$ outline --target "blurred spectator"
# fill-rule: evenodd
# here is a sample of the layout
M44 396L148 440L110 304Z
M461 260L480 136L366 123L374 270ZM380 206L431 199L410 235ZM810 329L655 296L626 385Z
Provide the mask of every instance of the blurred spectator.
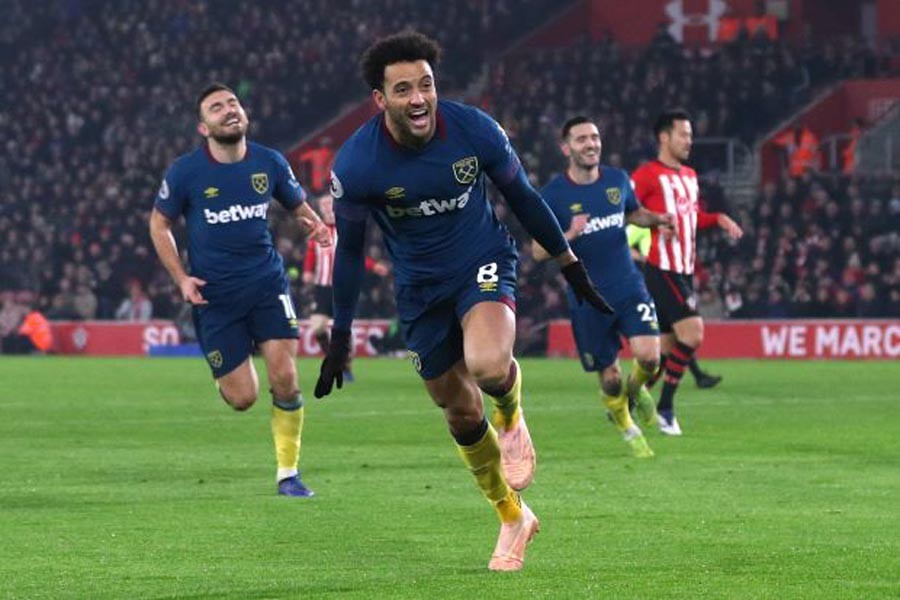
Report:
M822 165L822 159L819 147L819 139L810 128L802 124L798 124L794 129L787 131L775 138L774 142L785 150L789 175L794 178L798 178L810 171L818 171Z
M135 321L148 321L152 318L153 308L152 303L146 295L139 280L133 279L128 282L128 296L120 305L116 311L115 316L116 320Z
M6 354L22 354L45 353L52 349L53 339L52 331L48 321L42 313L31 306L22 306L24 316L14 330L2 337L2 352ZM28 301L29 305L33 305L33 299Z
M78 318L86 320L95 318L97 313L98 302L97 298L91 290L86 284L79 284L76 289L72 304Z
M704 319L722 319L726 317L727 313L725 305L721 297L717 291L708 287L701 288L698 298L698 311Z
M858 158L856 151L864 126L864 121L861 119L855 119L853 125L848 133L848 138L845 146L841 154L841 170L846 175L853 175L856 169Z

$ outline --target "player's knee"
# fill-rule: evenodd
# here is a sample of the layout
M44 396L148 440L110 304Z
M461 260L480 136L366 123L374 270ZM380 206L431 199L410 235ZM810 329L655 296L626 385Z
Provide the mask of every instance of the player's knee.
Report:
M622 381L620 372L617 371L609 374L604 374L601 380L601 388L605 395L614 397L620 395L622 391Z
M645 354L638 354L636 357L638 364L643 371L651 374L656 372L660 365L659 356L655 353L649 352Z
M242 412L247 410L255 404L256 400L256 394L249 390L239 391L226 391L220 389L220 394L227 404L232 407L235 411Z
M471 365L467 364L470 372L480 388L495 388L503 384L509 375L510 367L510 356L499 355L482 357L479 360L473 361Z
M680 342L695 349L699 348L703 341L704 337L704 329L702 320L696 318L691 324L691 326L684 331L680 332L684 335L677 336Z
M703 329L693 330L689 332L681 339L679 341L688 346L694 349L699 348L703 341Z

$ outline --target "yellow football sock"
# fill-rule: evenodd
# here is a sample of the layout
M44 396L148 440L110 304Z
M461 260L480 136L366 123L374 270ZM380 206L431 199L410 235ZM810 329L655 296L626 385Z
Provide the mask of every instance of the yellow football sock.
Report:
M633 363L630 377L634 379L637 386L646 384L655 374L655 372L650 372L645 370L637 359L633 359ZM661 367L657 367L658 370Z
M522 378L522 374L521 367L515 359L512 359L516 367L516 375L514 383L507 393L499 397L489 395L492 401L494 408L491 417L491 423L496 428L509 429L517 424L519 417L519 408L521 400Z
M271 423L278 467L278 481L296 475L298 471L298 463L301 445L301 438L304 414L304 409L302 403L302 396L298 395L296 401L289 403L273 402Z
M632 369L627 382L628 389L630 394L634 395L640 387L648 382L655 374L655 372L649 372L645 370L637 359L633 359Z
M617 396L613 396L603 395L603 401L610 413L616 426L621 432L625 433L634 428L635 426L630 414L629 409L627 395L624 391Z
M519 497L507 484L502 474L500 450L496 431L489 425L483 437L474 444L467 446L456 444L460 455L474 476L477 484L486 498L493 504L502 522L506 523L515 522L521 518L521 506Z

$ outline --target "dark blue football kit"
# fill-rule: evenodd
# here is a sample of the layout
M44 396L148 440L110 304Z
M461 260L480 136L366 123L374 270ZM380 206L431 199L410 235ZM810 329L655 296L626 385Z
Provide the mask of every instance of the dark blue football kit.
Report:
M632 258L627 241L625 216L640 207L627 174L619 169L600 165L600 179L593 183L584 185L575 183L566 174L558 175L540 191L564 230L568 229L574 215L585 214L589 217L584 229L570 244L573 251L582 262L603 296L615 309L615 315L604 314L589 305L576 302L571 288L567 287L573 332L583 367L588 371L603 370L614 362L621 347L620 336L630 337L659 334L654 303Z
M206 145L177 159L168 170L155 201L155 208L172 221L184 215L187 230L190 274L207 282L199 291L209 303L193 307L198 339L215 378L221 377L240 365L251 354L254 344L271 339L296 339L298 335L297 320L282 259L274 247L267 220L269 204L273 198L288 210L294 210L305 201L306 194L294 176L287 161L278 151L248 141L245 159L235 163L219 163L210 154Z
M500 189L515 215L553 256L566 250L567 244L553 215L531 186L504 130L490 117L475 107L441 99L437 105L435 136L420 149L399 146L387 130L383 113L372 118L349 138L336 157L331 181L339 234L334 273L335 329L350 329L363 271L365 221L370 214L381 230L394 268L399 323L417 370L424 379L439 377L463 357L461 319L477 302L496 301L515 307L517 252L505 227L497 218L487 197L485 173Z

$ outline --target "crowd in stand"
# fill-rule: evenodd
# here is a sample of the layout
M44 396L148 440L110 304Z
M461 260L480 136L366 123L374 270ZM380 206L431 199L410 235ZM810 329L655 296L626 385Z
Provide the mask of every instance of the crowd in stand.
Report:
M602 130L606 162L631 169L656 152L649 128L662 107L685 107L692 113L695 138L725 137L738 139L747 145L810 99L811 94L831 82L848 77L876 77L890 68L885 56L875 52L859 39L847 38L798 48L762 35L723 45L715 52L688 49L679 45L662 28L650 46L636 54L623 50L611 36L595 41L583 38L564 48L523 51L507 57L491 69L492 82L481 102L502 124L523 154L530 169L542 182L563 164L557 146L560 124L575 114L587 114L596 119ZM700 173L723 165L703 155L703 148L697 147L691 162Z
M883 181L860 182L847 177L814 177L809 175L799 179L785 179L782 185L767 184L755 204L754 212L742 211L740 217L746 234L740 245L732 248L721 245L708 246L703 261L707 266L699 274L700 310L709 316L746 318L841 317L900 317L900 183Z
M200 0L180 2L127 0L111 6L100 0L72 0L42 3L12 0L4 3L4 18L0 23L0 83L5 101L0 108L3 151L0 155L0 290L34 290L44 311L53 318L114 318L136 281L153 304L153 316L170 317L177 311L179 302L150 245L146 220L162 174L173 159L198 145L192 101L200 89L214 79L232 84L250 110L252 139L282 147L336 113L344 102L357 100L367 92L356 70L360 51L376 37L411 26L438 38L452 58L441 70L445 89L462 88L477 74L479 66L497 41L508 41L556 8L552 0L448 2L327 0L245 2ZM294 256L303 243L282 238L279 247Z
M0 83L8 100L0 109L4 149L0 156L0 291L29 290L50 319L177 317L183 306L150 247L146 219L163 170L177 156L198 145L192 103L196 91L211 79L233 84L250 110L252 139L274 146L292 141L365 92L355 71L359 51L377 36L411 25L440 39L448 59L440 70L442 93L464 87L477 75L484 57L555 5L547 0L429 3L404 0L376 3L353 0L290 2L124 2L111 12L98 0L39 3L11 0L0 23ZM564 166L555 143L562 120L583 112L599 119L604 140L604 161L630 169L654 153L649 127L659 106L682 105L693 111L695 136L733 136L748 142L833 79L883 73L880 57L855 39L797 48L765 38L743 39L710 53L687 51L662 32L650 47L635 56L624 51L609 37L599 41L580 40L566 49L519 52L494 65L482 104L503 123L538 185ZM733 247L713 233L701 246L700 307L710 316L895 316L898 308L900 185L861 185L849 179L806 178L765 188L755 209L739 214L746 240ZM552 267L533 263L524 250L520 276L519 313L523 328L537 328L549 316L565 316L563 288ZM302 265L304 245L292 223L276 210L274 224L278 246L290 268ZM374 278L361 306L363 316L390 316L392 309L390 282ZM703 184L709 209L724 208L723 195L712 177ZM376 235L368 253L377 260L384 256ZM507 218L514 234L524 243L518 224Z

